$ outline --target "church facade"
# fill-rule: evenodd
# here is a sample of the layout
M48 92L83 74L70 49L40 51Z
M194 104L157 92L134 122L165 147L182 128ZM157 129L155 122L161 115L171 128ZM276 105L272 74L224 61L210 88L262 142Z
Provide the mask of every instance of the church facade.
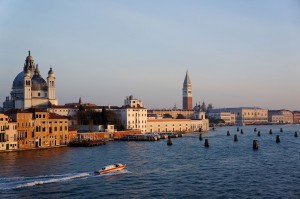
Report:
M11 109L20 109L22 110L30 108L46 108L52 105L58 105L58 101L55 95L56 91L55 90L55 76L54 72L51 67L48 72L47 81L41 76L38 66L38 64L35 64L34 60L29 51L29 53L25 61L23 69L15 78L13 82L12 89L9 97L8 95L3 103L3 107L4 111Z

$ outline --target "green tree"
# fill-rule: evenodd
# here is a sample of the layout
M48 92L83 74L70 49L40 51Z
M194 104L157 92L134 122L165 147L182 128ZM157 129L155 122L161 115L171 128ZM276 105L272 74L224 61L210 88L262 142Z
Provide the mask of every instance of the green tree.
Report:
M178 114L176 118L177 119L186 119L184 115L180 114Z
M163 118L173 118L172 115L171 115L168 113L167 113L163 115Z

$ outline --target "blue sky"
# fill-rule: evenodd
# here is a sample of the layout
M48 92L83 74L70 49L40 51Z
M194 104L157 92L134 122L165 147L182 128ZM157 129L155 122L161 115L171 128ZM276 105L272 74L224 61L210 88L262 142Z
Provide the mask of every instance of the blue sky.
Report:
M237 0L233 1L213 0L208 1L194 0L181 1L173 0L125 1L109 0L105 1L53 0L49 1L29 0L0 0L0 67L1 71L0 92L0 102L4 101L11 91L13 79L21 70L29 49L45 79L50 66L52 66L57 78L57 94L60 104L77 101L80 95L84 102L91 102L100 105L122 105L125 97L131 94L142 100L147 108L169 108L174 106L181 107L182 82L188 69L192 85L194 102L203 100L217 108L228 107L253 106L272 109L286 108L299 111L300 96L300 0Z

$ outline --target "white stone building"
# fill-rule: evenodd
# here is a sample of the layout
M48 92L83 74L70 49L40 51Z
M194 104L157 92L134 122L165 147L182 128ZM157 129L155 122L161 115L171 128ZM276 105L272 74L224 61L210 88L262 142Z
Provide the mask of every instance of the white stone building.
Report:
M229 108L219 109L222 111L229 112L236 115L236 124L239 125L246 125L263 124L267 124L268 122L268 111L269 110L260 108L252 107L241 107L237 108Z
M208 131L209 129L209 123L207 119L202 120L182 119L173 119L169 118L171 119L149 119L147 122L147 132L153 132L157 133L166 132L191 132Z
M198 108L200 107L196 107L195 109L194 107L194 117L192 117L196 119L179 119L167 118L155 117L155 115L150 115L150 117L148 117L147 124L147 132L154 132L158 133L163 132L191 132L208 131L209 129L209 120L205 118L205 112L203 112Z
M221 109L214 109L210 110L207 114L209 118L210 117L216 119L220 119L224 121L226 125L232 125L236 124L236 117L235 113L233 113L229 111L225 111Z
M284 110L269 110L268 114L268 118L270 123L277 124L281 123L284 124L292 124L294 121L294 115L292 111L286 110L282 109Z
M123 106L117 110L119 116L121 120L121 122L125 129L130 130L141 130L142 133L146 133L147 127L147 110L148 109L144 108L143 103L140 101L142 100L134 99L133 96L126 97L126 98Z
M13 82L12 90L10 94L3 103L3 107L4 111L14 108L19 109L26 109L34 107L45 108L52 104L57 106L58 102L55 95L56 91L55 90L55 75L51 67L48 73L47 80L46 82L40 74L40 72L37 64L34 63L34 60L29 51L29 55L26 58L23 69L15 78Z

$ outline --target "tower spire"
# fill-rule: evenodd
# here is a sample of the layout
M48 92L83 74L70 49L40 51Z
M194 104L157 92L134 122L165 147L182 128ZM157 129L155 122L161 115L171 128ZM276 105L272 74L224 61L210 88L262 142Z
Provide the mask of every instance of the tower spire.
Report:
M29 55L27 56L31 56L30 53L30 49L28 52Z
M182 95L183 99L183 107L181 107L185 110L192 110L193 106L192 108L192 85L188 74L188 70L187 69L186 74L183 84L183 90L182 88L183 93Z

